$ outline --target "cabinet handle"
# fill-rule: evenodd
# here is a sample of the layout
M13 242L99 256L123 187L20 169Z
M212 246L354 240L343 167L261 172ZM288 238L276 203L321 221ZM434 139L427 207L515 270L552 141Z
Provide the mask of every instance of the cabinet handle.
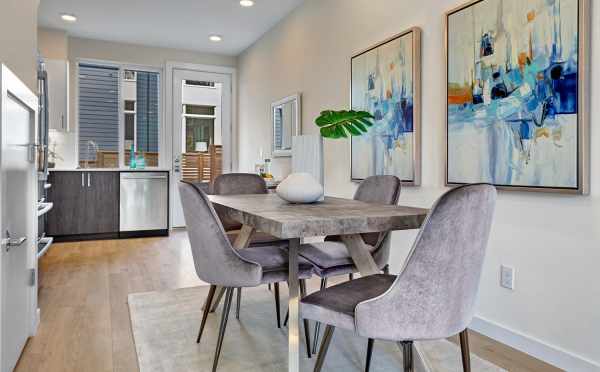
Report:
M64 129L65 129L64 116L65 115L61 115L61 128Z
M81 175L81 187L85 187L84 174L86 173L82 172Z
M87 182L87 186L90 187L91 187L91 173L88 173Z

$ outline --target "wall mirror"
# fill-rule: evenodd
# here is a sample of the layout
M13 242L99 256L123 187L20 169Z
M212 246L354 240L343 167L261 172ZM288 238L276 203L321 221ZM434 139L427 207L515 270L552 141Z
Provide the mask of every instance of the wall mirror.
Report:
M299 93L287 97L273 103L271 106L272 128L272 151L273 157L290 157L292 153L292 137L300 135L301 117L301 96Z

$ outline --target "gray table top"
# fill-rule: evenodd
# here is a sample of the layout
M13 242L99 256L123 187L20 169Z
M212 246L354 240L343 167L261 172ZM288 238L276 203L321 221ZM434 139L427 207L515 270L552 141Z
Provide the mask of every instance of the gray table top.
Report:
M259 195L232 195L228 196L214 195L209 196L210 200L215 204L223 207L231 218L243 224L249 225L260 231L265 232L282 239L332 235L343 235L394 230L419 229L429 210L420 208L374 204L348 199L325 197L324 201L311 204L291 204L281 199L275 194L261 194Z

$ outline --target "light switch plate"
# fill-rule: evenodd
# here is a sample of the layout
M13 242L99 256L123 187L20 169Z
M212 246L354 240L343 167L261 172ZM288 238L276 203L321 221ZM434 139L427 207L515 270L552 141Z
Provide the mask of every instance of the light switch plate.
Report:
M511 267L503 265L501 265L500 276L500 283L501 287L506 288L512 290L514 290L515 282L515 269Z

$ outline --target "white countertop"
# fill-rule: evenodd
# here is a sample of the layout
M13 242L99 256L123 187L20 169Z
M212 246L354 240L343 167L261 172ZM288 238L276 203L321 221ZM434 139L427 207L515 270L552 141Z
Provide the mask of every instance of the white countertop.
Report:
M167 172L171 169L163 168L153 168L151 167L143 169L132 169L123 167L125 168L50 168L49 171L52 172Z

